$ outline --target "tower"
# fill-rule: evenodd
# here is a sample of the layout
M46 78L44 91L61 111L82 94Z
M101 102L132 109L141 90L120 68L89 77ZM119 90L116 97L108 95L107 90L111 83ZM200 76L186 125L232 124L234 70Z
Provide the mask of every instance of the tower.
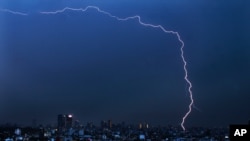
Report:
M66 127L67 129L72 127L73 123L73 116L71 114L67 114L69 115L66 115Z
M59 114L58 117L58 130L59 132L64 131L67 129L71 128L73 125L73 116L70 114L64 115L66 114Z
M112 121L110 120L108 120L108 128L110 128L111 130L112 126Z
M61 114L59 115L58 116L58 121L57 119L58 123L58 131L60 132L65 130L66 126L66 115L62 114Z

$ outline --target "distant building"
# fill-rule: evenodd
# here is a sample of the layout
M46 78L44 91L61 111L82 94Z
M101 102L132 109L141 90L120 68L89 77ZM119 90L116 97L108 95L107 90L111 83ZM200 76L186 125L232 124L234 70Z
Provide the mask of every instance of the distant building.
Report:
M79 128L80 126L80 121L79 120L75 120L74 122L74 126L75 128Z
M107 122L104 120L102 120L101 123L101 127L102 129L107 128Z
M72 128L73 124L73 116L71 114L67 114L69 115L66 115L66 127L67 129Z
M142 123L139 123L138 128L141 129L142 129Z
M15 128L15 134L19 136L21 135L21 131L18 127L16 130Z
M138 128L141 129L148 129L149 128L149 124L145 122L143 123L139 123Z
M94 127L93 122L87 122L87 123L86 127L89 128L93 128Z
M110 128L111 130L112 126L112 121L110 120L108 120L108 128Z
M102 129L107 128L111 129L112 127L112 120L107 120L109 121L102 120L101 123L101 127Z
M60 132L65 130L66 126L66 115L61 114L59 115L58 116L58 121L57 119L58 125L58 131Z
M60 132L66 130L64 129L68 129L72 127L73 125L73 116L70 114L64 115L66 114L59 114L58 117L58 121L57 119L58 123L58 131Z

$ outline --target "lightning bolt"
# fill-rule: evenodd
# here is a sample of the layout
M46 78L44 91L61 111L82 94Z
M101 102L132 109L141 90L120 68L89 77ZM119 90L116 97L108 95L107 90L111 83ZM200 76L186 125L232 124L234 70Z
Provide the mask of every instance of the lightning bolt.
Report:
M160 29L165 33L172 34L177 36L178 40L181 44L181 45L180 49L181 53L180 55L183 63L184 75L184 79L188 85L188 89L190 100L189 107L188 105L188 110L185 114L182 119L181 126L184 131L186 130L184 125L187 118L190 114L192 111L192 107L194 103L193 94L191 88L192 90L192 84L188 77L187 62L184 56L184 42L181 38L180 34L179 33L175 31L167 30L161 25L156 25L142 22L141 17L138 15L122 18L115 16L108 12L102 10L98 7L94 6L88 6L84 8L74 8L66 7L60 10L54 11L46 11L40 12L40 14L49 15L53 14L57 14L62 13L68 10L74 11L78 11L85 12L89 9L94 9L101 13L117 20L120 21L137 20L140 25L147 27L156 28ZM13 13L11 14L16 14L24 16L28 15L26 13L16 12L6 9L1 9L1 11L8 12Z
M25 16L29 15L26 13L18 12L7 9L0 9L0 11L9 13L17 15Z

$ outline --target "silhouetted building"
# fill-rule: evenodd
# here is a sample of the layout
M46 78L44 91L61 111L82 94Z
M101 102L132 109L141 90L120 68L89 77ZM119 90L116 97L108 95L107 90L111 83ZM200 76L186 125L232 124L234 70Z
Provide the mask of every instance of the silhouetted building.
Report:
M149 124L146 122L142 123L139 123L138 128L141 129L148 129L149 128Z
M67 129L72 127L73 125L73 117L70 113L69 115L66 115L66 127Z
M80 126L80 121L79 120L75 120L74 122L74 126L75 128L79 128Z
M59 131L64 131L64 130L72 127L73 125L73 116L71 114L65 115L66 114L61 114L59 115L58 116L58 131L61 132Z
M41 141L45 140L44 137L45 130L43 126L41 124L39 127L39 140L43 140Z
M107 128L107 122L104 120L102 120L101 123L101 127L102 129Z
M93 122L88 122L86 126L88 128L93 128Z
M108 120L108 128L110 128L111 130L112 126L112 121L110 120Z
M66 127L66 115L61 114L59 115L58 116L58 121L57 119L58 123L58 130L59 132L63 131Z
M138 128L141 129L142 129L142 123L139 123Z

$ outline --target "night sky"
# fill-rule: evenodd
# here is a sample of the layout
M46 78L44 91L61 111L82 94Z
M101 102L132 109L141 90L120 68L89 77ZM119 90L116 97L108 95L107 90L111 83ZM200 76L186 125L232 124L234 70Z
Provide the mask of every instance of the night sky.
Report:
M182 0L168 1L157 0L153 1L147 0L134 2L130 0L117 1L111 0L106 2L94 0L62 0L58 1L40 0L28 0L24 1L4 0L0 2L0 9L9 9L30 14L26 16L22 16L0 11L0 124L11 123L16 123L24 125L31 125L34 119L40 124L56 124L57 114L70 113L84 124L90 120L99 125L101 120L111 120L116 123L121 122L132 123L147 122L154 125L180 125L182 118L187 111L190 102L187 83L184 79L183 63L180 56L180 43L175 35L165 33L158 29L141 26L136 20L124 21L118 21L91 9L86 12L68 11L55 15L43 15L38 13L42 11L55 11L65 7L84 8L89 5L94 5L119 17L126 17L140 14L143 22L156 25L160 24L168 30L178 31L185 43L184 54L186 59L189 78L193 85L193 94L195 107L186 121L186 126L226 126L230 124L247 123L250 118L250 13L250 2L246 0L239 1L233 0L223 1L213 0L209 1L201 0L186 1Z

